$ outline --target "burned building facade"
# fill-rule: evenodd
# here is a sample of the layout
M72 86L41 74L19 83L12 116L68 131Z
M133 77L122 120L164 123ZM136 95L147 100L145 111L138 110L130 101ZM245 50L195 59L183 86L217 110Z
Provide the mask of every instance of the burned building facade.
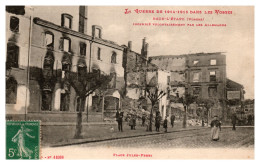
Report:
M150 57L152 63L156 64L161 68L170 71L171 73L169 80L171 85L170 91L170 95L175 96L182 97L186 93L190 94L199 98L207 99L211 99L215 100L215 104L212 109L211 116L218 115L223 117L224 113L226 107L224 103L220 103L220 100L226 100L226 57L221 53L198 53L196 54L179 55L175 56L172 55L168 56L158 56ZM175 102L172 106L173 109L177 108L181 109L181 105L178 106Z
M157 65L158 67L164 71L169 72L169 74L167 77L167 82L168 86L167 91L168 104L167 108L168 114L174 114L178 116L181 116L181 114L184 110L183 104L180 102L173 102L174 98L180 98L184 96L185 94L187 73L186 72L187 69L186 64L187 66L186 57L184 56L179 56L167 55L165 56L154 56L148 57L152 64L153 63Z
M103 121L107 116L110 117L121 105L119 91L124 83L124 76L122 64L123 54L123 47L111 41L106 40L102 38L102 27L95 25L92 26L92 35L87 35L87 7L83 6L63 7L52 7L36 6L32 8L25 7L25 15L12 14L7 11L6 18L8 27L6 30L8 35L7 42L7 66L10 66L7 72L7 83L11 82L13 85L6 89L6 95L12 96L7 98L6 107L6 116L11 119L40 120L44 122L75 122L79 109L79 105L82 101L73 87L67 80L69 74L73 73L77 75L78 81L84 72L99 72L100 74L111 75L112 79L106 90L100 95L96 91L84 100L85 106L83 114L83 122L92 121ZM53 17L46 16L45 12L53 13ZM13 42L11 47L9 40L13 40L16 36L15 42ZM102 108L95 108L100 105Z
M29 59L28 58L30 41L28 36L30 36L30 31L31 19L30 17L31 9L23 6L12 8L7 7L6 18L6 78L6 113L11 115L15 117L18 116L24 116L27 110L27 106L29 103L28 99L29 99L28 79L29 79L28 69L28 65ZM7 116L7 119L13 119L9 116Z
M214 100L214 106L212 107L209 115L212 117L217 114L221 118L226 118L226 107L225 103L226 95L226 57L224 54L216 52L217 53L200 53L187 55L187 63L188 61L187 69L187 73L188 93L189 93L199 98L208 99Z
M148 59L148 43L146 43L146 38L144 38L142 42L142 48L140 54L136 52L132 51L132 42L129 40L128 45L125 49L124 58L123 62L125 71L125 93L127 98L132 99L129 108L133 109L137 109L141 110L141 109L150 111L151 107L151 103L147 97L147 93L146 89L150 86L156 87L161 91L167 92L167 88L168 86L167 81L167 77L169 73L161 70L155 64L151 63ZM163 96L158 102L154 111L160 111L164 119L166 114L167 100L167 96Z

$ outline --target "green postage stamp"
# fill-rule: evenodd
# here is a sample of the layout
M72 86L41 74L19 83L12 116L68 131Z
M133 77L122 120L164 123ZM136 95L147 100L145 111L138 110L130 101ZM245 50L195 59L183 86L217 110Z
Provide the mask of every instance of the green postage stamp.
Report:
M6 159L39 159L40 155L40 121L6 121Z

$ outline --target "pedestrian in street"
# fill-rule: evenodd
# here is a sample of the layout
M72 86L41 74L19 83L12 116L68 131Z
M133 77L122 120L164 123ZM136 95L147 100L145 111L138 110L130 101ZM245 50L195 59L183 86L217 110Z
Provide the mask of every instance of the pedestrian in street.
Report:
M205 125L204 118L202 116L202 127L206 126Z
M133 128L135 131L136 121L137 117L134 113L133 118Z
M129 125L131 129L132 131L134 127L134 121L132 113L129 120Z
M148 115L145 120L145 123L146 131L149 131L149 122Z
M168 122L167 117L166 115L164 121L163 126L165 130L166 133L167 131L167 124Z
M118 124L118 129L120 132L119 123L119 117L120 113L119 110L117 110L116 115L116 120Z
M253 119L252 115L249 115L248 118L248 125L252 125L252 121Z
M155 123L156 131L159 132L161 121L161 119L160 112L157 112L156 115L155 119Z
M172 114L170 119L171 121L171 125L173 129L174 126L175 116L176 115Z
M237 118L236 113L233 113L231 117L231 121L233 126L232 129L232 130L236 130L236 124Z
M142 127L144 127L146 118L145 114L143 114L142 117Z
M123 112L121 111L119 112L118 121L118 125L119 133L120 131L123 132L123 123L122 125L123 121Z
M221 123L218 119L218 116L214 116L214 118L211 123L211 139L214 141L218 141L219 139L219 133L221 130Z

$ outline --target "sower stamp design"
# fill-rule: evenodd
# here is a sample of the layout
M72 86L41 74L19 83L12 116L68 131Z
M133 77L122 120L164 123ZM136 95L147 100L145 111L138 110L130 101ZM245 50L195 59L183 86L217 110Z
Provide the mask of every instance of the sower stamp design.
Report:
M40 122L38 121L7 121L6 124L6 159L39 159L40 149Z

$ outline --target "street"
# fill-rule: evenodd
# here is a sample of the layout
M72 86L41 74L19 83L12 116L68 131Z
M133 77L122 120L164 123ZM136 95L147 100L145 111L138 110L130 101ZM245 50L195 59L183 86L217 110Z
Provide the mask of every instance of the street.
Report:
M109 159L150 159L223 159L254 159L254 127L239 127L236 131L232 131L232 127L224 127L221 132L219 141L211 141L210 136L210 128L188 130L188 129L166 133L157 134L134 137L127 137L111 140L107 140L96 142L90 142L67 145L56 147L42 147L42 155L41 159L55 159L55 156L61 156L65 159L85 158L92 159L98 159L102 158ZM148 157L142 157L142 155L148 155Z
M152 135L130 138L118 139L114 140L110 140L99 142L87 143L83 144L73 145L73 147L109 147L132 148L174 148L254 148L254 128L252 127L249 128L245 127L236 128L238 129L236 131L232 131L230 127L222 128L220 135L220 141L211 141L210 136L210 128L201 129L197 130L188 130L177 132L168 133L156 135ZM64 148L71 146L61 147Z

